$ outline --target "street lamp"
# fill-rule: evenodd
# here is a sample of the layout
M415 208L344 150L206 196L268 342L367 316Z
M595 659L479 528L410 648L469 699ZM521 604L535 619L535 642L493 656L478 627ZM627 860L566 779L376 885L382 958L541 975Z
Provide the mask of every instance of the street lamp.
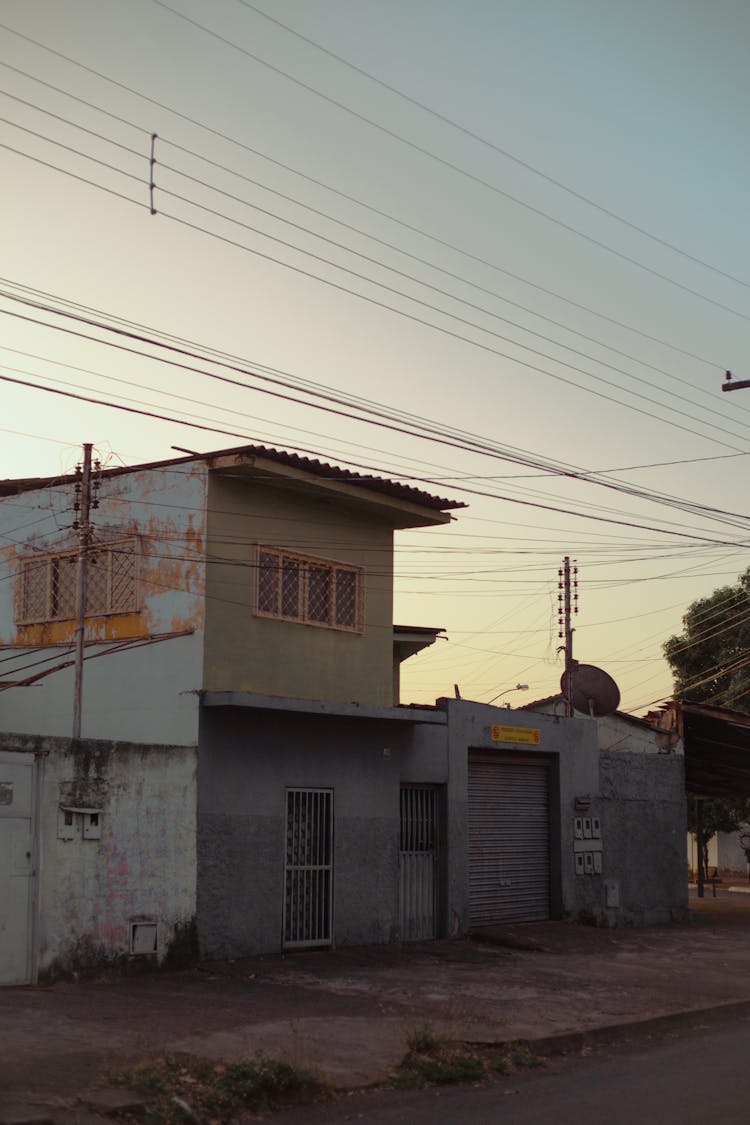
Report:
M488 701L488 705L491 704L502 696L513 691L525 691L529 689L529 685L527 684L518 683L513 687L503 690L490 700Z

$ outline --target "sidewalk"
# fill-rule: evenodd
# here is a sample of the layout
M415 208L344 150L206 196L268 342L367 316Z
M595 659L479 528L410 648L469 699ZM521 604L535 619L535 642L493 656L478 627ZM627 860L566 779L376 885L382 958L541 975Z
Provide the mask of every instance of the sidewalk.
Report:
M601 930L553 922L491 928L481 941L440 942L301 953L203 965L191 971L94 982L60 983L49 988L0 988L0 1121L76 1121L62 1110L99 1081L103 1070L116 1059L186 1052L217 1060L231 1060L259 1053L319 1069L338 1088L356 1087L382 1081L402 1061L409 1033L424 1026L449 1039L484 1043L531 1039L548 1050L554 1038L602 1033L609 1029L750 1002L750 902L744 894L694 901L691 925L646 929ZM16 1114L23 1105L34 1113Z

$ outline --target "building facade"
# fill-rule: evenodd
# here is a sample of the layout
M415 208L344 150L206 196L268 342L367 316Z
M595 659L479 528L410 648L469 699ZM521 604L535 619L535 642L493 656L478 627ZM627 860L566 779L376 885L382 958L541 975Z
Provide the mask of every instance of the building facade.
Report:
M591 722L446 698L431 706L405 706L399 699L399 665L435 641L441 629L393 625L393 540L396 530L446 524L457 505L412 488L274 450L244 448L104 472L98 485L86 610L82 740L71 741L76 594L75 479L0 482L0 982L9 983L147 961L160 964L314 947L462 935L496 923L567 917L609 924L677 918L684 903L672 886L672 831L681 809L669 808L677 761L620 749L601 751Z

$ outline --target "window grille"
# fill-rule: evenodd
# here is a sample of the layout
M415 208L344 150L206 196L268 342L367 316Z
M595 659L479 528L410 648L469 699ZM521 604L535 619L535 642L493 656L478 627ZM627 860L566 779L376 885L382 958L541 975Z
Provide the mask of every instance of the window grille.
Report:
M260 547L257 553L257 587L256 612L260 615L351 631L362 631L362 570L359 568Z
M78 557L76 552L68 552L21 561L21 587L17 620L19 625L74 618L76 613L78 570ZM135 611L137 607L137 541L131 540L89 549L87 580L86 615L91 616Z

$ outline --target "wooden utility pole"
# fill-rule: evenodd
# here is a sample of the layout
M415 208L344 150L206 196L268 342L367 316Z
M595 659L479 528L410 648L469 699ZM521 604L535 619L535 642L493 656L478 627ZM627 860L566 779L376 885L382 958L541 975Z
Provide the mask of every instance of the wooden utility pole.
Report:
M571 572L570 557L564 556L563 565L559 570L558 595L559 637L564 640L565 665L564 676L565 717L573 717L574 712L573 701L573 683L575 664L573 656L573 642L572 613L578 613L577 576L577 565L573 565L573 593L571 598Z
M85 619L87 584L88 552L91 536L90 514L91 494L92 443L83 443L84 456L81 475L76 485L78 516L76 523L79 538L77 580L76 616L77 622L75 642L75 670L72 737L75 742L81 739L81 724L85 635Z

